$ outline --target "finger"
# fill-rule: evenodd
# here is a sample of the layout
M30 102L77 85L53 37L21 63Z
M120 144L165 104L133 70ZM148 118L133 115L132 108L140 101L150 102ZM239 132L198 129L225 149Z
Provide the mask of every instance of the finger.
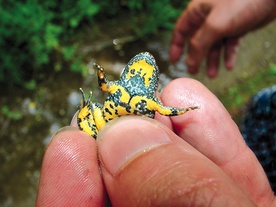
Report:
M174 63L178 61L179 60L181 55L183 51L185 40L185 35L182 35L180 31L179 30L175 30L177 31L174 31L171 44L170 47L170 62Z
M188 15L186 13L184 9L184 11L180 17L177 21L176 25L174 29L173 35L170 47L170 61L174 63L174 62L178 61L183 51L184 45L188 34L189 28L188 24L186 20L187 20L186 16Z
M237 54L239 46L239 38L228 38L226 42L224 47L224 59L225 65L228 70L231 70L234 66L236 62Z
M150 119L133 117L125 117L116 120L102 130L99 134L99 156L103 173L103 177L111 201L113 206L219 206L235 206L238 204L241 206L254 206L242 191L236 187L230 179L217 166L188 144L175 135L173 132L160 123Z
M201 62L208 54L212 47L216 46L220 42L222 38L226 37L230 32L232 28L228 26L231 22L231 20L228 16L223 14L228 12L226 7L220 7L224 3L219 4L209 5L209 11L207 8L208 13L206 13L205 21L202 24L189 40L188 55L187 53L186 62L190 71L194 73L197 72ZM197 4L194 5L197 6Z
M220 56L221 52L221 44L218 44L210 50L207 59L207 73L208 77L212 78L217 76L218 72Z
M256 203L265 206L271 206L271 203L274 197L265 174L261 166L253 153L246 145L236 125L226 110L217 98L205 87L200 83L191 79L178 79L172 82L162 91L161 98L165 105L169 105L173 103L178 107L196 106L200 106L200 110L192 111L182 116L172 117L171 119L175 130L183 139L205 155L224 170Z
M188 67L189 72L194 73L198 72L198 69L202 60L206 57L208 53L211 48L219 39L220 38L218 34L215 29L212 29L205 23L195 34L189 41L188 53L186 59L186 63Z
M37 198L36 202L36 206L42 207L45 206L104 206L104 189L99 170L96 149L96 142L89 135L71 127L67 127L58 132L52 139L45 153L43 160Z
M200 7L194 6L196 5L192 2L191 2L186 9L187 10L184 10L182 14L177 21L176 25L174 29L173 35L170 48L170 61L172 62L176 62L180 57L183 51L184 46L186 39L194 33L204 21L205 18L209 11L210 10L209 5L204 5Z

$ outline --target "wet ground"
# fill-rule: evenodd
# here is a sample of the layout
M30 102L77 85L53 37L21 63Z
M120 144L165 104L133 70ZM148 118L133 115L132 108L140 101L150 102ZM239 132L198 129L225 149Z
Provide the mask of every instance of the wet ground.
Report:
M92 65L96 62L104 67L110 79L114 79L118 78L121 71L131 57L142 51L148 51L152 53L156 59L160 69L160 87L165 85L174 78L188 76L185 65L182 61L172 66L168 62L168 48L171 32L165 32L159 35L143 41L139 40L132 36L114 37L108 40L96 42L89 42L80 48L80 52L86 54L87 68L90 75L84 78L80 75L70 72L51 72L37 87L33 92L26 91L22 89L10 90L1 89L1 97L0 106L3 114L0 118L1 125L0 138L0 161L1 165L0 182L1 187L0 192L0 206L24 206L26 207L34 205L39 176L39 172L44 151L52 135L61 127L69 124L72 116L76 111L81 97L78 88L82 87L87 91L93 89L94 99L100 102L104 101L102 94L97 88L97 83ZM206 78L203 69L200 74L192 77L201 81L216 94L221 94L227 88L231 87L249 77L268 67L272 64L276 64L276 21L274 23L263 29L248 35L242 42L239 53L238 62L235 70L231 72L221 69L219 77L213 80Z

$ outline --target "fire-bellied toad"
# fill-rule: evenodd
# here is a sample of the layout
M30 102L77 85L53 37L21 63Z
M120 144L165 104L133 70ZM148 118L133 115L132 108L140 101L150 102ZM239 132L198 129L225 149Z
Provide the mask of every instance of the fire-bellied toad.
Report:
M156 91L158 86L159 76L158 66L157 66L154 58L149 52L144 52L138 54L131 59L124 69L120 79L116 81L108 81L105 75L104 70L101 66L94 64L98 71L98 82L101 90L108 93L108 95L103 105L96 103L92 103L91 99L92 97L92 91L86 101L85 95L82 89L81 90L83 98L83 105L78 114L78 122L79 128L93 137L96 138L99 130L108 122L118 117L126 115L135 115L146 116L154 119L155 111L158 111L161 115L170 116L175 116L183 114L188 111L200 108L196 106L185 108L177 108L163 105L156 97Z

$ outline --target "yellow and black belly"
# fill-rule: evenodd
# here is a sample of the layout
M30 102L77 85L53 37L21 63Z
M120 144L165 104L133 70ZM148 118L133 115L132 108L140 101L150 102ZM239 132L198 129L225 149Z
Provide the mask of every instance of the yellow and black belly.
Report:
M92 97L92 91L87 101L81 88L81 90L83 97L83 106L80 110L78 116L78 124L80 129L91 135L92 137L96 138L99 130L108 122L118 117L126 115L135 115L146 116L153 119L156 111L162 115L169 116L175 116L183 114L188 111L199 108L197 106L186 108L177 108L163 105L156 97L156 91L158 86L159 76L159 71L154 58L149 52L144 52L138 54L132 58L124 69L119 80L115 81L108 81L105 75L104 70L101 66L95 64L98 71L98 80L101 90L108 93L106 100L103 105L96 103L92 103L91 99Z

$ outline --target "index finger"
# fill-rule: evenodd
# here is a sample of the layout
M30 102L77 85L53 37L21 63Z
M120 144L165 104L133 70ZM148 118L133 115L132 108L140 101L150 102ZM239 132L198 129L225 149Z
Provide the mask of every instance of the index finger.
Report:
M41 207L46 206L104 206L104 189L99 169L95 140L87 134L73 127L64 128L54 135L45 153L43 160L37 198L36 205Z
M219 166L232 178L234 182L238 184L257 204L265 206L269 203L274 199L274 195L271 189L266 176L260 164L254 154L246 145L241 135L237 126L231 118L229 114L219 100L204 86L195 80L182 78L173 81L162 91L161 98L165 105L171 105L173 104L178 107L184 107L197 105L201 108L198 110L189 112L182 116L172 117L171 119L176 133Z
M170 47L170 61L172 62L176 62L180 57L183 51L183 48L187 39L195 33L197 29L201 26L204 21L210 10L210 5L202 3L203 4L199 4L191 2L178 19L176 24L174 30Z

